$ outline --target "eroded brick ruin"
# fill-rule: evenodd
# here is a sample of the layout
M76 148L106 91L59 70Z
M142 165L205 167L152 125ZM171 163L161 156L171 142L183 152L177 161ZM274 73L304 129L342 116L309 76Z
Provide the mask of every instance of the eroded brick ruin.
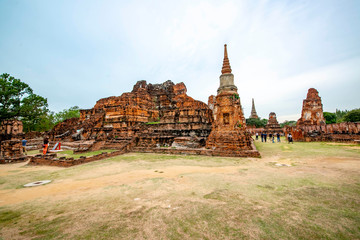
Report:
M301 126L304 125L323 125L325 124L325 120L323 114L323 108L320 96L319 97L318 91L314 88L310 88L308 91L306 99L303 100L303 105L302 109L301 118L297 121L297 125Z
M3 120L0 124L0 163L18 162L25 161L26 157L23 152L21 141L23 134L23 125L21 121L15 120Z
M125 93L118 97L112 97L101 99L95 104L94 108L80 111L80 119L70 119L58 125L52 130L51 135L54 140L58 139L89 140L95 141L98 147L105 147L118 148L125 144L132 142L138 151L148 148L161 147L184 147L197 148L205 146L206 137L210 134L212 122L213 122L212 112L205 103L195 100L186 94L187 90L184 83L175 84L169 80L161 84L147 84L146 81L137 81L131 93Z
M360 142L360 123L348 122L330 124L326 124L325 119L323 115L323 108L321 100L317 90L311 87L308 91L306 99L304 99L303 104L301 118L297 122L296 127L291 127L287 126L284 130L286 134L291 132L295 141L326 141L349 142Z
M271 112L269 115L269 117L267 125L265 127L265 131L269 133L283 133L283 131L278 122L276 117L276 113L275 112Z
M31 158L30 165L44 164L67 167L97 160L133 151L178 154L198 154L212 156L261 157L256 149L246 124L237 88L235 84L225 44L223 63L217 95L210 96L207 104L189 97L184 83L175 84L169 80L161 84L149 84L143 80L136 83L131 92L124 93L120 96L114 96L98 100L93 108L80 110L80 118L69 119L58 124L47 134L53 143L61 140L63 148L73 149L78 153L92 150L109 149L117 149L112 153L104 153L91 157L82 157L75 159L57 158L55 154L45 155L38 155ZM321 99L316 89L312 88L308 92L307 97L303 102L302 114L295 127L285 127L285 134L292 132L294 140L301 141L347 141L360 140L360 124L356 123L325 124ZM1 155L2 159L9 158L13 159L23 155L21 146L22 126L21 122L5 122L0 127ZM276 114L271 111L266 127L262 130L271 133L283 132L276 118ZM43 136L33 133L27 135L37 137L28 141L37 150L42 144ZM252 99L252 109L250 118L258 118L255 108L254 99Z
M209 97L214 100L208 104L195 100L187 95L187 90L184 83L175 84L169 80L161 84L149 84L145 81L138 81L134 86L132 91L121 95L100 99L92 109L80 110L80 119L69 119L55 126L49 134L52 141L68 141L83 142L78 147L77 152L102 149L104 148L121 149L125 146L131 146L131 151L144 152L155 152L181 154L195 154L229 156L247 156L256 157L260 156L253 143L250 135L246 129L246 125L237 91L227 55L226 45L225 53L218 95Z

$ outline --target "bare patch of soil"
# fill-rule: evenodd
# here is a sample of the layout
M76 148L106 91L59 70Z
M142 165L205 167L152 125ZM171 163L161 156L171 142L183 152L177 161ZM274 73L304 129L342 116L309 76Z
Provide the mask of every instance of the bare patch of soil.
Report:
M157 168L155 163L153 169L131 170L126 172L114 171L114 165L102 166L96 171L90 171L82 172L74 178L69 178L62 180L57 180L47 185L30 188L10 189L0 190L0 206L19 203L44 197L48 197L65 198L74 195L81 195L81 193L89 193L108 186L119 186L125 184L132 184L143 180L156 178L175 179L180 183L185 183L187 178L179 178L183 175L194 174L238 174L244 166L201 167L203 166L169 166L162 168ZM293 176L305 173L308 174L313 173L331 177L335 179L340 178L342 173L333 169L341 169L355 171L359 171L360 168L359 159L336 157L327 157L302 159L301 161L295 161L291 159L282 159L277 156L273 156L258 160L254 160L248 164L253 171L242 176L242 180L245 182L257 177L259 171L270 173L274 172L274 167L283 174ZM6 165L0 169L0 176L4 176L8 175L41 170L56 171L60 169L56 167L39 166L37 167L24 167L24 163L18 164ZM277 167L273 164L269 166L269 163L294 164L290 167ZM119 163L118 169L125 164Z

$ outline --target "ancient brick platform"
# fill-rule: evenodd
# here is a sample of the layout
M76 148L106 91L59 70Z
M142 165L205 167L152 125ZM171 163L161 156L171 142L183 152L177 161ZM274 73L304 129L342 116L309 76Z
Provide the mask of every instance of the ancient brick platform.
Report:
M286 134L291 133L295 141L304 141L308 142L315 141L319 141L342 142L347 142L360 143L360 123L348 122L344 122L342 123L338 123L322 125L305 125L293 127L286 126L284 131Z
M29 157L27 156L20 156L18 157L4 157L0 158L0 164L16 163L25 162L29 160Z
M65 167L69 167L81 164L87 163L104 159L124 154L126 152L124 151L117 151L109 153L105 152L90 157L82 156L79 159L60 157L59 159L56 154L49 154L43 155L41 154L31 157L29 162L28 165L45 165L52 166Z

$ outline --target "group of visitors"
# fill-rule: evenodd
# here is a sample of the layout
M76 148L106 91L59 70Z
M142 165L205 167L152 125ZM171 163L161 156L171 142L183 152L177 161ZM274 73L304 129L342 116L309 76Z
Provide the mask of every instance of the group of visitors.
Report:
M269 137L269 140L273 142L271 143L275 143L275 135L277 139L277 142L281 142L280 137L280 133L273 133L261 132L260 137L261 135L261 142L267 142L267 138ZM287 136L288 143L293 143L293 140L292 135L290 132ZM255 136L256 138L257 141L258 139L259 135L257 132Z
M49 138L47 137L45 137L43 141L43 153L44 155L49 152ZM24 154L28 155L27 154L26 145L27 143L27 141L24 136L22 140L21 143L22 141L22 146Z

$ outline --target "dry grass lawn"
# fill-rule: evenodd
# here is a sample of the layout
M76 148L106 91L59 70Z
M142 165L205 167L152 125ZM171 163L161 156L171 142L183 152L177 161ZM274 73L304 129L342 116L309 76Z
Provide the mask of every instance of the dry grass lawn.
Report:
M133 153L69 168L64 168L41 166L27 166L23 163L7 165L0 165L0 239L360 239L360 145L325 143L297 143L290 145L286 143L266 143L256 142L263 158L236 158L169 155ZM49 179L53 181L49 184L25 189L23 185L30 182ZM289 166L276 166L277 162Z

